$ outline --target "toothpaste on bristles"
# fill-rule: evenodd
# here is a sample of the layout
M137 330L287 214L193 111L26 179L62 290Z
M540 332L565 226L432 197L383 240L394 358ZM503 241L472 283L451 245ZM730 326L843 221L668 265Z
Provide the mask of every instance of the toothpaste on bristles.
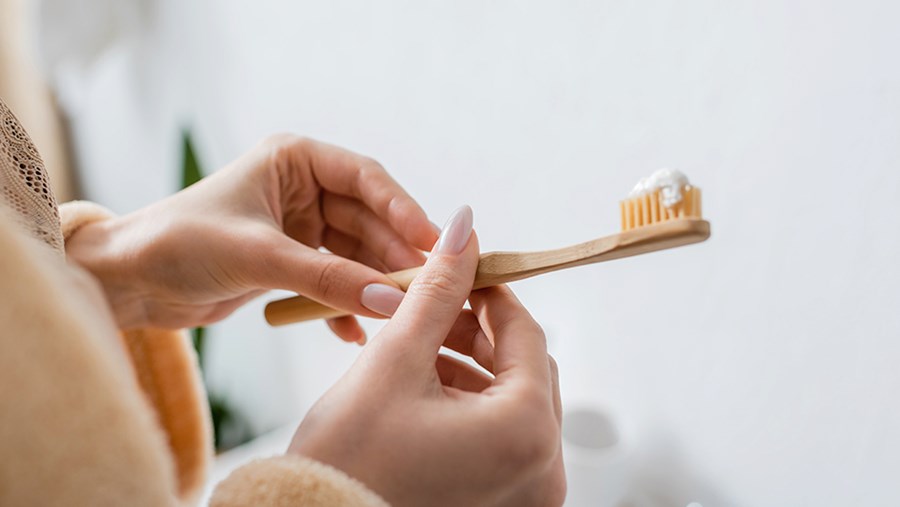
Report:
M665 168L657 171L650 176L640 180L629 194L628 198L620 202L622 230L624 231L664 221L688 218L702 218L701 195L700 189L690 184L687 177L678 170Z

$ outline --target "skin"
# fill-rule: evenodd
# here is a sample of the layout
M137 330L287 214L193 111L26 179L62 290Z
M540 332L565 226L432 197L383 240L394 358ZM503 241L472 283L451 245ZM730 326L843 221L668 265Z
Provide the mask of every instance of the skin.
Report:
M462 241L441 241L384 328L362 352L352 368L319 400L298 428L288 452L309 456L338 468L365 483L394 505L561 505L566 487L560 443L561 411L556 364L547 352L543 331L506 286L471 292L479 251L469 214L466 226L447 235ZM220 320L251 298L273 288L292 290L329 305L361 315L383 318L360 304L362 289L372 283L396 286L382 273L422 265L439 235L420 207L375 161L336 147L287 134L270 138L233 163L178 194L129 215L85 226L67 242L67 256L96 277L120 327L191 327ZM329 322L336 335L347 341L365 342L365 336L354 316ZM481 369L441 354L442 345L472 358ZM440 245L459 242L458 248Z
M543 331L507 287L495 287L470 293L478 260L477 240L473 234L461 255L433 254L389 322L362 353L350 370L313 407L296 433L288 452L306 455L346 471L380 493L391 505L458 505L549 506L562 504L566 486L560 443L561 409L556 364L548 355ZM442 345L472 358L490 374L439 353ZM467 297L473 310L462 309Z
M383 273L421 265L425 258L421 251L431 249L439 233L421 208L373 159L330 145L291 135L270 137L230 165L177 194L131 214L82 227L67 243L67 256L99 278L121 329L149 326L168 328L191 327L219 321L244 303L270 289L289 289L351 313L381 318L360 304L361 289L372 282L395 286ZM329 320L330 328L343 340L364 342L365 334L353 316ZM325 246L334 255L317 250Z

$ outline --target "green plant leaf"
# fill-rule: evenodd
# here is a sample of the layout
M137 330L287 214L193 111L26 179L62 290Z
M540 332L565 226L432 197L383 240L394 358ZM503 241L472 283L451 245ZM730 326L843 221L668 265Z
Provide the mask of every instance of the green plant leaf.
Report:
M199 181L203 178L203 172L198 161L190 132L185 129L182 133L182 189L187 187Z
M198 327L191 330L191 335L194 348L196 350L198 358L198 362L201 369L205 366L204 362L205 340L205 327Z

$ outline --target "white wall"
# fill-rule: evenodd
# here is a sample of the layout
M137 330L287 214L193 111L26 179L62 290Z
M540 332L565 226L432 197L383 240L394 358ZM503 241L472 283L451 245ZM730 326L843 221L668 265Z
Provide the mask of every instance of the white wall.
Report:
M142 28L90 63L56 67L72 116L90 195L124 212L171 192L176 182L178 121L192 123L208 165L220 166L269 133L289 129L376 156L439 223L462 202L473 206L483 249L524 250L561 246L616 231L617 202L638 178L662 166L680 167L702 188L714 235L707 244L519 282L514 288L547 329L560 364L564 403L608 409L635 446L630 485L665 505L880 505L900 505L900 368L900 267L900 85L898 3L813 1L476 2L348 1L321 3L215 1L145 1ZM260 301L215 329L215 383L225 385L252 407L258 427L270 427L300 414L349 364L357 351L330 338L321 323L271 331L263 324ZM290 386L276 387L266 376L292 377Z

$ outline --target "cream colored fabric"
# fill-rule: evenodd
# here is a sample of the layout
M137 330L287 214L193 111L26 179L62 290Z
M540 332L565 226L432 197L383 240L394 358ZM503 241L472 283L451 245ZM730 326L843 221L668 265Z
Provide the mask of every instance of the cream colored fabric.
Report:
M19 224L60 253L63 253L63 240L60 230L60 224L56 201L40 155L26 132L10 110L0 98L0 192L5 202L16 212L15 216Z
M195 353L186 332L182 330L150 329L135 329L121 332L137 377L144 394L154 409L157 420L166 434L168 447L175 464L178 496L185 505L193 505L202 493L213 451L211 419ZM104 207L85 201L73 201L60 206L62 236L67 241L81 228L94 222L108 219L114 215Z
M0 204L0 293L4 294L0 307L0 420L0 506L60 505L129 506L162 506L175 504L176 476L165 435L141 391L117 334L100 289L90 276L68 265L47 246L24 234L5 205Z
M358 481L336 469L316 461L296 456L279 456L252 462L236 470L218 486L210 502L210 507L261 506L282 507L301 506L314 507L389 507L385 501Z
M176 465L179 498L191 503L201 494L212 451L210 417L193 350L184 331L140 329L124 332L123 337L145 397L152 403L158 423L166 433L166 441ZM14 213L8 213L23 228L61 254L64 249L64 242L84 225L113 216L109 211L93 203L85 202L66 203L58 213L55 198L39 154L15 116L0 99L0 188L4 201L13 208Z
M176 464L179 497L192 503L201 492L212 452L210 417L193 350L184 331L144 329L122 333L131 357L135 372L146 397L153 405L159 423L166 433L166 440ZM62 254L64 242L82 227L92 222L109 218L113 213L95 204L87 202L73 202L65 204L58 214L56 202L39 154L15 116L0 99L0 186L5 202L13 207L13 216L20 226Z

